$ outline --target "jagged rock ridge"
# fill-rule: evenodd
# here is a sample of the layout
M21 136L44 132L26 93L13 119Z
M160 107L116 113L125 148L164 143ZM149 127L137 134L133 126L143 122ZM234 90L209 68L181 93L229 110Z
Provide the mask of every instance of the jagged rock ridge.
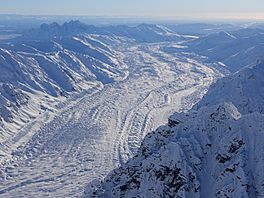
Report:
M169 118L169 124L160 128L146 136L136 156L131 159L124 165L110 173L102 182L94 181L87 188L84 196L89 197L209 197L260 197L264 196L264 173L263 168L264 160L263 156L264 150L262 141L264 137L264 122L263 105L264 99L261 91L264 87L263 76L264 74L263 63L261 63L252 68L247 68L229 77L223 78L213 85L204 98L193 109L186 113L176 113Z

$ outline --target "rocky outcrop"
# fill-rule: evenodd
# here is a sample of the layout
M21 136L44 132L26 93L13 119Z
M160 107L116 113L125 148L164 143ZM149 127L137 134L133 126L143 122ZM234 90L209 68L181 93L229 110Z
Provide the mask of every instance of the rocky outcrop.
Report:
M264 164L264 150L262 140L264 137L264 114L262 114L262 109L264 100L256 90L261 90L264 88L262 63L252 68L247 68L238 73L219 81L210 89L208 93L193 109L186 113L176 113L169 118L169 123L150 133L146 136L136 156L131 159L124 165L111 172L102 182L96 181L92 182L87 188L85 192L85 197L181 197L260 197L264 196L264 172L262 168ZM245 99L249 102L247 107L243 105ZM238 83L240 86L239 91L236 90ZM244 97L238 97L238 94Z

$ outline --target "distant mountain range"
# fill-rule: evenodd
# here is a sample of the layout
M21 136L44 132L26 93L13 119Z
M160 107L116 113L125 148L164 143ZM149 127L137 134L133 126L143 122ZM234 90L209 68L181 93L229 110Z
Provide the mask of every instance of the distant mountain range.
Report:
M234 72L246 66L253 65L257 60L263 56L264 44L264 30L262 29L243 28L235 31L222 31L204 36L199 37L199 38L189 42L183 44L184 48L179 48L171 47L164 49L168 52L181 51L192 53L195 53L209 58L208 62L213 61L218 61L224 63L230 71Z
M101 26L87 25L78 21L71 21L60 25L58 23L46 24L42 24L38 29L32 29L24 35L24 38L27 37L31 39L34 38L51 39L49 38L56 37L69 36L81 33L102 35L113 36L127 37L128 38L133 39L138 42L153 42L176 41L180 41L188 38L183 35L179 35L164 26L146 24L142 24L137 26L119 25L113 26Z

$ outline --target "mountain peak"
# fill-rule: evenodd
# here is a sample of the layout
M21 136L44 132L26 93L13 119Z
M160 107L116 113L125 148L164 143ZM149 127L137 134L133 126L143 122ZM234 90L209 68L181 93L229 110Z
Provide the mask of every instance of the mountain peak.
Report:
M58 23L54 22L50 24L44 23L40 25L40 30L45 31L49 31L51 29L56 29L54 28L58 29L60 26ZM32 30L34 30L33 28Z
M67 36L85 32L90 28L94 26L89 26L83 23L82 23L78 20L72 20L68 22L66 22L61 25L55 22L54 22L50 24L45 23L41 24L39 28L32 29L23 35L26 38L33 38L37 37L39 39L43 39L55 37L60 36Z
M62 26L62 28L75 29L86 29L87 27L87 25L83 23L82 23L78 20L72 20L68 22L65 22Z

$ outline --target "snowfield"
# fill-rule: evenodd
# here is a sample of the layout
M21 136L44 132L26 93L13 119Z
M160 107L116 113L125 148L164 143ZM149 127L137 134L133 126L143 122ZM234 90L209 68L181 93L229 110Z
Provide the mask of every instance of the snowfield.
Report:
M111 46L122 54L122 61L126 66L128 76L123 80L95 87L81 93L54 108L53 112L47 112L39 116L16 135L11 142L0 145L5 151L2 156L6 159L1 166L0 179L0 197L77 197L82 196L86 185L95 179L102 179L113 169L125 163L136 154L146 134L167 122L168 117L173 113L189 109L201 98L211 84L218 78L223 76L221 72L215 69L215 65L205 64L195 57L187 56L182 53L174 54L166 53L161 50L163 47L172 43L161 43L143 44L131 42L121 43ZM99 36L97 39L103 42L113 42L109 36Z

